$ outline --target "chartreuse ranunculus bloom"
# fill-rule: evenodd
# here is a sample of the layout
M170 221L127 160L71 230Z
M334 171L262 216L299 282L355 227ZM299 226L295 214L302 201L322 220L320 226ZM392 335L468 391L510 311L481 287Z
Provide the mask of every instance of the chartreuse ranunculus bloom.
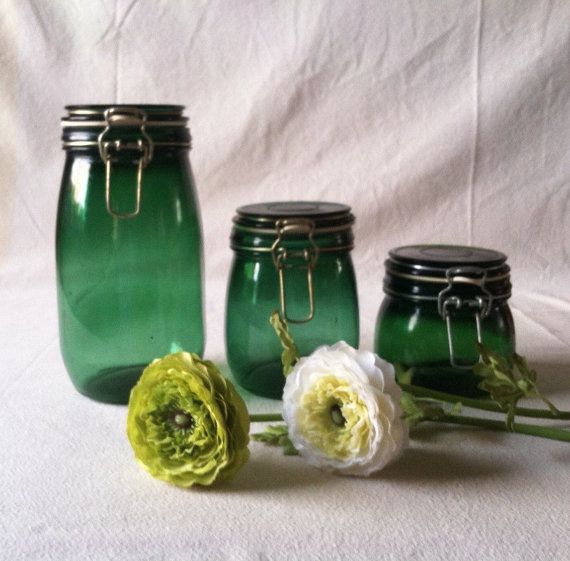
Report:
M146 368L136 386L132 389L129 402L127 425L127 434L138 462L154 477L181 487L190 487L195 484L210 485L215 481L232 477L249 458L249 416L245 404L231 383L226 379L212 362L203 360L195 354L179 352L154 361Z

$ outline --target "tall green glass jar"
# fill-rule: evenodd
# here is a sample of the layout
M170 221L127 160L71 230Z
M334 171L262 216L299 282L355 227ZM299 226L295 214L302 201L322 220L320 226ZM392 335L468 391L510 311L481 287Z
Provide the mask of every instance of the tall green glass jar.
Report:
M349 206L322 202L279 202L250 205L238 208L231 237L231 246L235 253L229 283L226 312L226 345L228 362L231 370L240 385L258 395L281 399L284 382L280 357L282 349L269 321L272 310L278 310L285 319L302 355L310 354L318 346L344 340L355 347L359 343L359 316L355 276L350 252L353 246L352 226L354 219Z
M63 145L66 155L57 216L56 253L60 341L62 355L73 384L83 394L102 402L125 403L144 366L156 357L182 349L201 354L205 345L202 312L202 252L201 229L193 177L189 161L190 136L182 106L164 105L110 106L67 106L68 114L63 119Z
M510 272L506 256L499 252L483 248L441 245L399 247L391 250L385 264L384 290L385 296L378 315L375 339L375 350L384 359L412 369L412 382L421 386L466 396L475 396L483 393L477 387L480 381L473 371L473 367L480 359L477 342L505 356L510 356L515 350L515 333L513 320L508 304L511 293Z

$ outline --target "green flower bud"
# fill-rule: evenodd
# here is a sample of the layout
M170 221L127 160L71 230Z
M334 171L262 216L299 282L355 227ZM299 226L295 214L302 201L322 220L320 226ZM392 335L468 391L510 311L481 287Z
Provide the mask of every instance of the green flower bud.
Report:
M212 362L203 360L195 354L180 352L154 361L146 368L130 395L127 424L127 434L138 462L153 476L181 487L190 487L195 484L210 485L216 480L226 479L234 475L249 458L249 416L245 404L231 383L226 379Z

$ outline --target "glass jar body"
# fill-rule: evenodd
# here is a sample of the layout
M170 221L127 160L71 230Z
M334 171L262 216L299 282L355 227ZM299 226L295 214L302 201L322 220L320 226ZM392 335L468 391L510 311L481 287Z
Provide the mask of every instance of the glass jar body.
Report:
M192 173L186 149L163 149L155 151L152 161L144 170L141 187L140 211L136 217L125 219L113 216L105 206L105 166L96 151L68 151L60 192L56 234L56 253L60 343L65 365L76 388L85 395L103 402L125 403L144 366L156 357L182 349L202 354L204 346L204 332L202 316L202 252L201 229ZM135 203L137 166L128 161L112 163L111 186L111 205L118 211L131 211Z
M465 396L474 396L483 394L477 387L480 381L470 368L458 368L451 365L447 323L438 312L437 302L428 301L423 302L387 295L384 299L377 318L375 338L375 350L384 360L402 365L405 369L413 368L412 383L429 388ZM493 301L488 314L481 321L481 338L483 345L505 356L510 356L515 350L515 333L513 319L506 299ZM474 365L480 357L476 347L477 337L476 321L473 311L465 308L453 312L450 317L450 331L453 347L455 363L461 366Z
M234 257L229 284L226 311L226 347L228 363L233 374L240 385L258 395L281 399L285 380L282 369L281 358L282 347L269 321L271 312L280 308L280 289L278 272L270 254L248 254L237 251ZM320 345L333 344L342 339L353 346L357 346L359 339L359 317L356 284L352 260L348 252L321 252L313 272L314 302L314 318L304 323L289 323L289 328L302 356L308 355ZM307 270L301 266L288 268L285 272L285 286L287 302L287 315L291 318L302 318L307 316L309 308L308 299Z

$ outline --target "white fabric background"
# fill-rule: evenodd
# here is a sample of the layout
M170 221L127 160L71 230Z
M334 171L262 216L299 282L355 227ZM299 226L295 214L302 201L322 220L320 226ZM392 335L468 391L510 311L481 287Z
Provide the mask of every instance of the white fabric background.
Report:
M382 297L383 261L389 248L408 243L460 243L492 247L507 252L512 269L514 311L520 351L540 370L542 386L561 404L570 409L570 69L570 4L563 1L497 0L395 1L157 1L1 0L0 5L0 273L0 559L63 560L71 559L418 559L566 559L570 541L570 449L567 445L517 436L456 429L422 428L401 461L370 481L324 475L295 458L283 458L278 451L252 444L252 459L233 483L216 489L184 492L153 480L135 465L124 432L126 409L91 402L74 392L59 356L54 278L54 225L62 159L59 121L66 103L182 103L188 107L194 141L192 159L202 211L206 252L207 356L223 364L223 316L225 285L231 258L227 237L236 206L267 200L320 199L349 203L357 217L355 259L361 303L362 347L371 348L375 316ZM279 403L246 396L252 411L276 411Z

